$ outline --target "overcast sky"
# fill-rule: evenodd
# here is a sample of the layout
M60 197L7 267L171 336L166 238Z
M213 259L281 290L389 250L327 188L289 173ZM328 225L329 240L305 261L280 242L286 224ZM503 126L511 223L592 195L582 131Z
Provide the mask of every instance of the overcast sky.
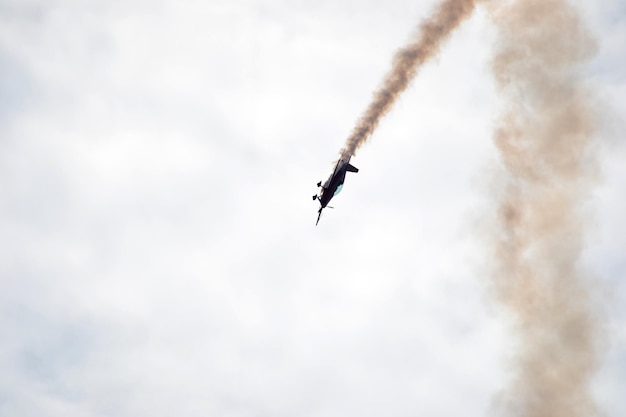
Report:
M388 68L393 55L436 1L138 0L0 0L0 416L78 417L222 416L226 417L313 416L486 416L508 379L508 360L515 349L508 316L488 294L488 247L481 231L496 215L489 196L492 169L498 160L490 135L501 108L489 67L495 31L481 9L461 27L433 61L427 64L367 144L352 160L360 173L348 175L344 189L314 227L318 203L311 200L317 182L327 178L345 140ZM583 261L604 294L605 355L592 389L607 416L626 416L626 192L626 57L626 5L620 0L582 0L575 3L598 42L598 55L585 67L586 80L596 93L600 179L589 200L588 237Z

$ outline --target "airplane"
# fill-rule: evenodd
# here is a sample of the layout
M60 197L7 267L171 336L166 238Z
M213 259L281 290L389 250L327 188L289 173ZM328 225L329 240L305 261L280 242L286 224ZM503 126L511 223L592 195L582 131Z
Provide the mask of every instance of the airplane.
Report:
M322 188L319 195L314 195L313 200L319 200L321 206L318 212L318 216L316 224L316 227L320 219L322 211L327 206L331 199L341 191L345 179L346 171L358 173L358 169L349 163L351 156L346 157L341 157L338 161L333 172L326 182L322 186L322 181L318 182L317 186Z

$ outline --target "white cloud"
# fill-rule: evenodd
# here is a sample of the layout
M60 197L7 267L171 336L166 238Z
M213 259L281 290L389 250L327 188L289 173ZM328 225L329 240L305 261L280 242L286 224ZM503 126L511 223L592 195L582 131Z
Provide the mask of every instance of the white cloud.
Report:
M487 414L492 397L504 383L509 342L505 319L488 298L482 270L486 251L473 223L484 219L484 173L495 158L489 135L498 104L487 63L492 33L482 13L463 26L433 62L428 63L365 148L352 161L361 171L347 179L347 187L315 228L314 184L327 174L342 142L388 67L392 51L401 44L434 3L397 1L392 5L373 2L99 2L17 2L4 4L0 29L0 118L4 125L0 156L0 330L4 341L0 351L0 414L50 416L252 416L305 414L316 416L425 414L435 416ZM615 306L608 309L609 335L616 335L598 383L598 395L609 415L619 415L626 405L616 392L626 376L612 365L623 362L624 338L619 335L620 303L626 294L618 279L623 275L623 144L608 140L616 151L602 159L606 179L594 198L600 232L588 256L591 267L616 289ZM616 6L610 2L583 5L594 12L593 24L610 43L597 57L597 82L618 115L623 108L619 70L603 72L607 61L616 66L621 25L606 21L605 10Z

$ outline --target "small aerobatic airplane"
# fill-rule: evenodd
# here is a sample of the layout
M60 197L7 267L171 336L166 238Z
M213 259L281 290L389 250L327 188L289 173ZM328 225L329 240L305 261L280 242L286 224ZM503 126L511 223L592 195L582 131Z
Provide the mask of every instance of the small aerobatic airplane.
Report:
M313 200L319 199L321 206L318 212L318 216L316 224L317 225L321 216L322 210L327 206L331 199L341 191L345 179L346 171L354 172L358 172L358 169L349 163L351 156L346 157L348 158L341 157L337 163L333 172L326 182L322 185L321 181L316 185L322 188L319 195L314 195Z

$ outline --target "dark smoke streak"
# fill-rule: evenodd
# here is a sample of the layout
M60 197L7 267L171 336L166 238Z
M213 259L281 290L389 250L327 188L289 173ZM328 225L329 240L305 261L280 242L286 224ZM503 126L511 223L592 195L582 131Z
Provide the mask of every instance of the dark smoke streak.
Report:
M423 63L436 54L442 44L462 21L470 15L474 8L474 0L446 0L439 5L431 17L421 24L413 40L406 46L398 51L394 58L391 70L383 81L382 85L374 94L373 100L359 120L341 152L342 157L347 157L354 154L371 135L381 119L391 108L399 96L407 87Z
M594 119L589 97L580 78L581 65L593 52L593 43L582 27L575 12L565 0L516 0L504 2L493 2L491 10L498 34L493 70L507 107L496 128L494 138L505 170L497 203L500 215L495 247L496 269L493 282L498 300L514 315L518 347L513 364L513 380L498 402L498 411L505 415L525 417L579 417L597 415L597 410L590 391L590 383L598 364L598 319L594 302L593 282L579 263L584 244L585 219L581 208L593 182L594 154L593 138Z

